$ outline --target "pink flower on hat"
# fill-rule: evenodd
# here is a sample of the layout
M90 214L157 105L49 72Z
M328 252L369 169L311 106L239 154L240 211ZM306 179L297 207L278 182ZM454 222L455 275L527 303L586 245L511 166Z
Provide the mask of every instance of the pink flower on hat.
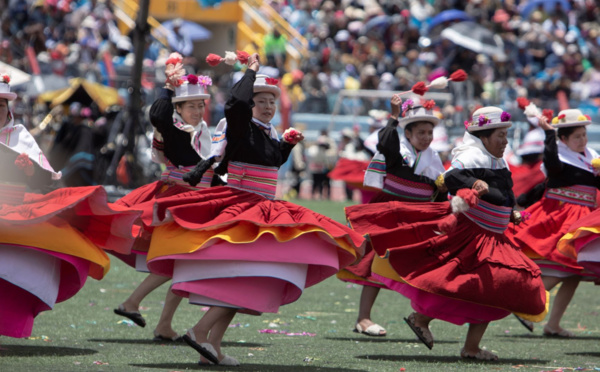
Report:
M489 118L482 114L483 115L479 115L478 120L478 125L481 126L482 126L490 122Z
M510 113L503 111L501 115L501 121L504 122L508 121L512 118L511 117Z
M212 85L212 79L208 76L207 76L202 75L198 76L198 84L199 84L205 88Z

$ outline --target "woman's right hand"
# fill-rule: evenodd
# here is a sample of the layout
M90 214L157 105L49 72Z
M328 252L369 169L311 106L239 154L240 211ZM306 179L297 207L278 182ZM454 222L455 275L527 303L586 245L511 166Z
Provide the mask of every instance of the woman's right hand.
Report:
M392 110L391 113L391 117L395 119L398 119L400 114L400 109L402 101L399 95L398 94L394 94L391 99L391 106Z
M259 70L260 66L260 58L258 53L253 53L248 59L248 68L256 72Z
M547 118L544 116L540 115L538 118L538 122L540 129L541 127L544 131L549 130L554 130L555 128L549 123Z
M473 184L472 189L478 192L479 197L480 197L488 193L489 191L489 187L487 183L485 181L481 180L478 180Z

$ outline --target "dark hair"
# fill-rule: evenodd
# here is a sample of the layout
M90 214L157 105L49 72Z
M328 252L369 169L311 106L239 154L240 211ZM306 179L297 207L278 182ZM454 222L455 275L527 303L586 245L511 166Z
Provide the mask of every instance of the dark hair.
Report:
M562 139L563 137L567 138L578 128L583 127L581 126L574 126L570 127L566 127L560 128L559 127L557 135L559 139Z
M492 128L494 129L489 129L478 131L470 132L470 134L480 139L484 138L488 138L493 134L496 129L500 129L498 128Z
M422 121L418 121L412 122L406 125L404 129L406 131L408 131L412 133L412 131L417 124L421 123L425 123L430 124L434 127L436 126L431 122L426 120L420 120Z

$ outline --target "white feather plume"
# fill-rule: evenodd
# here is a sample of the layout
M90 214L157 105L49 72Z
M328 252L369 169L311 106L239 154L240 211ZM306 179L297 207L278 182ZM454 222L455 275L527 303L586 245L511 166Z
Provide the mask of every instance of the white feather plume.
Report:
M466 212L470 208L468 204L463 198L457 196L453 196L455 197L452 197L451 202L452 212L456 214Z
M445 77L441 76L433 80L429 85L430 88L441 89L445 89L448 85L448 79Z
M236 53L230 51L226 51L225 54L224 58L224 62L229 65L233 65L235 64L237 60L237 56Z

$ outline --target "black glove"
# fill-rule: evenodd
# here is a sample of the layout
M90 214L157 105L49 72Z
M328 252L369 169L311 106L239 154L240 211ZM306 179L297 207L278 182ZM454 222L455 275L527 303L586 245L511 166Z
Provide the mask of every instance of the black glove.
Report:
M182 179L189 184L194 187L201 181L202 177L206 171L210 168L215 161L214 156L213 158L205 159L200 160L196 166L189 172L183 175Z

